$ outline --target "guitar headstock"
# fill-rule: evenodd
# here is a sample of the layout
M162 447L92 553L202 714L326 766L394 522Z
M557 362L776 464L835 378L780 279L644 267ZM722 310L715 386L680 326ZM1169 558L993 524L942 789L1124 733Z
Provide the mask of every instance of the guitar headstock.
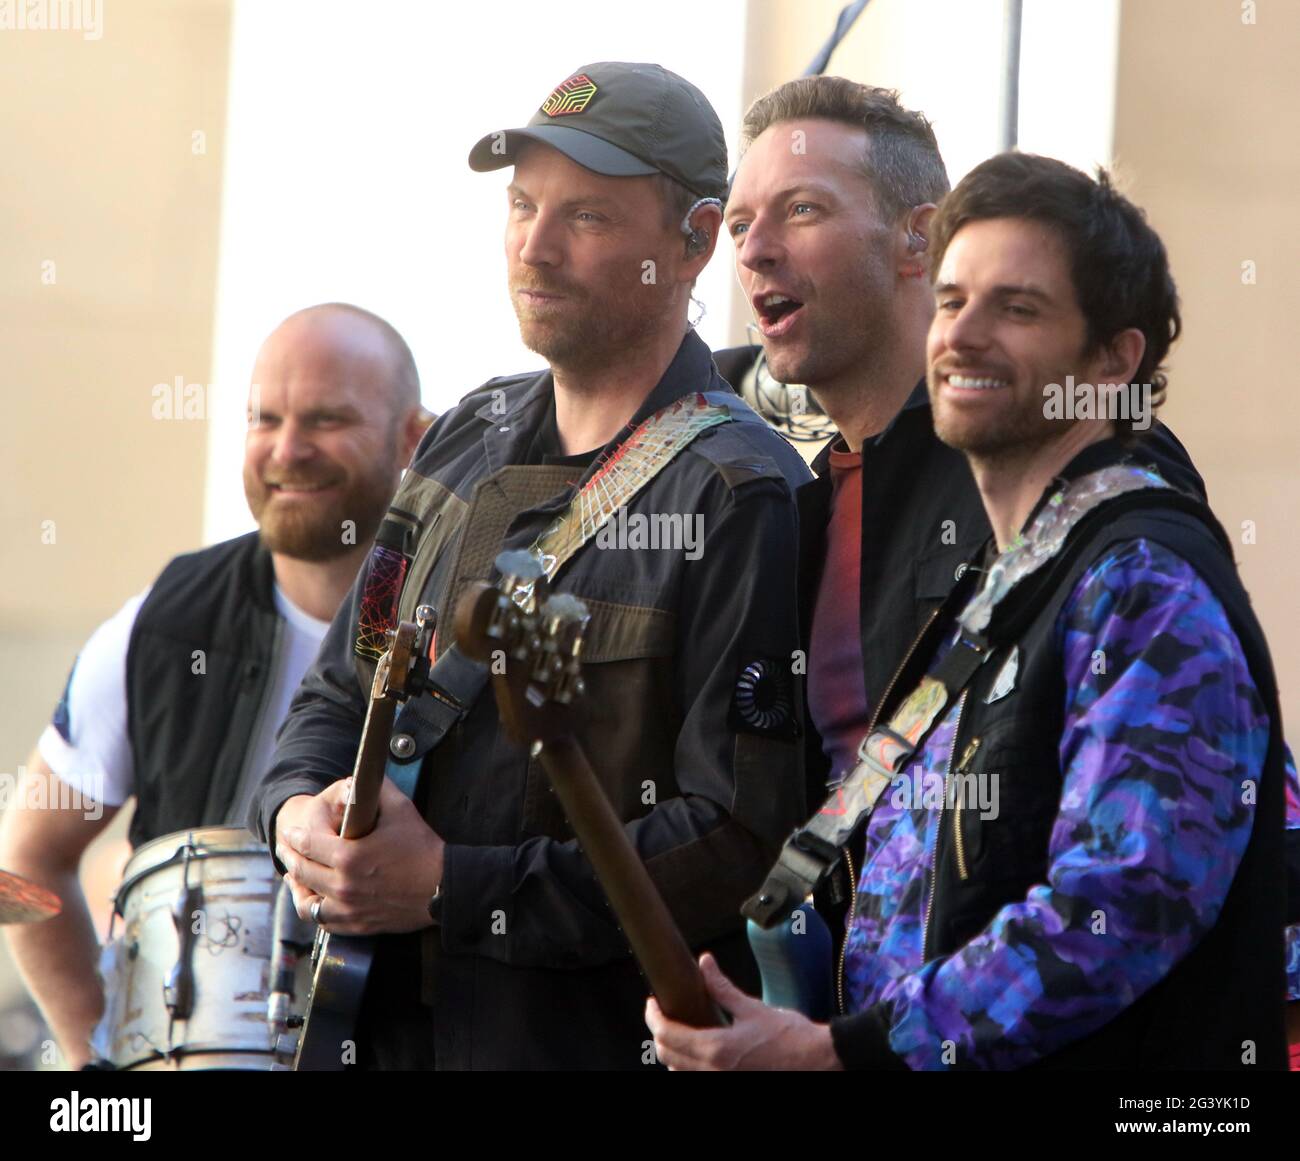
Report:
M585 605L571 594L552 593L540 562L528 552L516 550L501 553L495 562L502 579L495 585L479 582L470 587L458 604L454 634L462 653L489 666L503 724L511 739L522 746L572 733L576 704L583 691L580 662L581 643L590 615Z
M389 696L403 701L412 691L407 688L417 658L416 647L422 628L411 622L401 621L396 628L387 631L388 646L377 662L371 693L372 701Z

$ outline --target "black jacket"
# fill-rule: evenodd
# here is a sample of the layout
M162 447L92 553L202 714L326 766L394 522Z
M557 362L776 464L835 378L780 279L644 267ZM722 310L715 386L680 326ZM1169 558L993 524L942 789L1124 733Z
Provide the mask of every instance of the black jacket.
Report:
M870 710L880 702L908 646L954 585L958 571L992 532L965 458L935 437L925 385L922 381L885 433L866 441L863 451L862 538L860 601L865 687ZM833 488L828 444L812 462L816 477L798 490L799 526L798 602L801 643L806 650L811 637L813 608L821 578ZM810 801L817 803L825 797L829 763L809 716L806 753ZM753 346L722 351L715 356L734 386L739 383L761 348Z
M628 506L631 513L677 513L701 516L705 538L698 560L677 551L619 551L588 544L557 577L557 588L583 597L594 614L583 647L586 717L579 740L688 942L710 946L743 981L754 982L738 911L791 827L807 812L797 738L798 692L789 675L798 640L794 613L795 487L810 475L796 453L728 390L700 340L691 333L635 418L636 423L691 391L722 391L747 422L727 422L698 436ZM384 936L357 1044L363 1061L375 1067L636 1069L648 1063L644 984L541 768L503 737L490 692L423 762L415 802L447 844L440 925L413 936ZM542 374L490 381L437 421L424 440L392 506L416 517L424 528L399 604L402 617L423 600L440 610L439 655L451 640L450 613L468 582L489 578L500 547L528 547L595 470L530 457L553 403L552 377ZM317 792L351 770L364 709L364 678L353 663L360 586L342 609L295 700L263 791L256 825L269 835L276 810L290 795ZM750 668L786 708L775 725L748 718L737 691Z
M255 532L173 559L158 577L136 616L127 654L128 731L134 767L136 806L129 837L134 847L165 834L192 827L231 824L230 814L261 714L283 622L274 607L272 560Z

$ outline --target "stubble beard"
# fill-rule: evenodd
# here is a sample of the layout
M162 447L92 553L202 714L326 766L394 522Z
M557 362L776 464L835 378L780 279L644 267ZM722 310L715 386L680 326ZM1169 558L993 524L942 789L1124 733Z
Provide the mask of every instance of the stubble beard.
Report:
M809 329L808 339L802 350L788 351L767 351L768 368L777 382L807 386L821 398L834 395L846 389L855 390L864 376L869 375L886 338L887 328L878 314L866 313L853 323L857 329L846 333L844 324L837 320L825 320L824 325Z
M638 279L634 289L596 295L570 287L554 287L555 292L566 295L566 316L546 319L533 317L517 301L515 294L519 289L534 289L545 292L553 287L522 280L511 284L511 297L519 324L521 340L528 348L546 360L553 370L579 374L597 371L645 345L662 332L672 308L672 288L641 284Z
M885 271L873 266L870 271L863 270L835 296L856 306L851 313L819 317L810 311L806 337L799 349L783 350L778 345L765 349L769 370L778 382L808 386L822 400L845 390L858 390L863 379L869 377L887 349L892 328Z
M963 418L948 405L933 408L935 431L940 440L983 468L1005 469L1029 462L1046 446L1063 437L1069 426L1042 416L1040 390L1036 409L1033 400L1004 411L1001 415Z

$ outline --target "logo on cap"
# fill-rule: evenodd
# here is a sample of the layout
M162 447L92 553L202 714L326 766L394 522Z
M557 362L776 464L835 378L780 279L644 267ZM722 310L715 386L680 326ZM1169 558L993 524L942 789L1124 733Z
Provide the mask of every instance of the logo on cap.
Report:
M580 113L585 110L597 91L597 85L585 74L578 74L569 78L556 87L541 106L541 111L547 115L553 117Z

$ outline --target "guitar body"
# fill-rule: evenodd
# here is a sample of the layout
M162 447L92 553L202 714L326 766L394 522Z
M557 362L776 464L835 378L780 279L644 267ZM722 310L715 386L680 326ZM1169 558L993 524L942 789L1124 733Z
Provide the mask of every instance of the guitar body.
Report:
M313 978L307 1001L306 1014L299 1038L293 1069L300 1071L338 1071L344 1068L344 1041L354 1041L357 1018L375 953L375 942L372 938L335 935L319 931L313 950Z
M794 909L789 919L764 929L750 919L748 926L749 942L762 977L762 1000L770 1006L797 1010L814 1021L827 1022L834 1013L833 992L833 942L829 928L810 902Z

